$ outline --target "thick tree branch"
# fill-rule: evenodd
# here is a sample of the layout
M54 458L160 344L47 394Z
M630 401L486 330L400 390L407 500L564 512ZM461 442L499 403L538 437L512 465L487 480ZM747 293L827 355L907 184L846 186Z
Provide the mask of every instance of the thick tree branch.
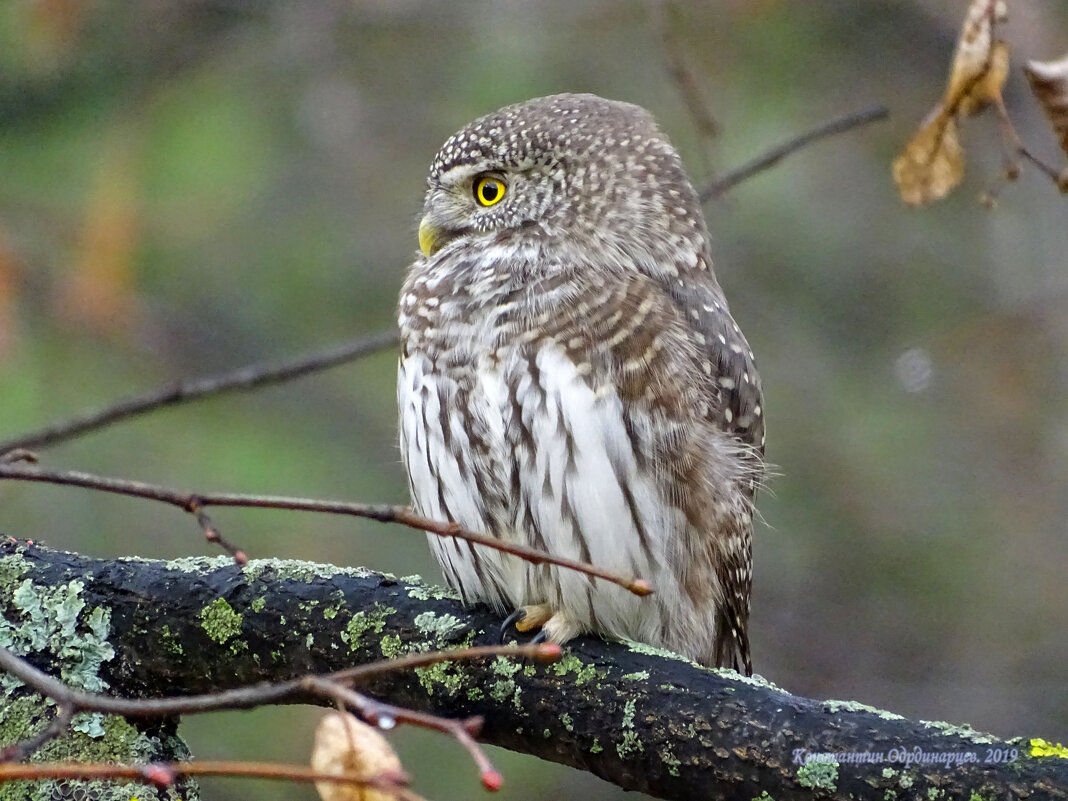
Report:
M400 670L357 682L360 690L390 703L451 717L484 716L482 740L585 769L627 788L675 799L751 799L766 791L774 799L881 797L893 790L897 799L938 797L1065 798L1068 785L1068 760L1031 757L1025 743L1008 742L961 727L910 721L860 705L804 699L727 671L708 670L644 647L581 638L555 665L521 664L506 660L437 663L413 670ZM66 604L74 594L84 605L80 620L96 610L96 627L106 618L112 658L102 660L98 673L116 696L141 697L202 693L264 681L275 682L417 652L493 642L499 620L482 607L467 611L446 591L360 569L346 570L301 562L257 561L242 567L225 558L160 562L136 559L103 561L11 542L0 547L0 628L25 631L27 599L65 588ZM63 669L48 646L33 648L27 639L21 648L31 662L55 675ZM1018 752L1017 761L985 763L989 748ZM837 754L837 762L795 763L798 755ZM846 754L881 754L883 762L850 763ZM903 759L922 755L942 762L906 765Z

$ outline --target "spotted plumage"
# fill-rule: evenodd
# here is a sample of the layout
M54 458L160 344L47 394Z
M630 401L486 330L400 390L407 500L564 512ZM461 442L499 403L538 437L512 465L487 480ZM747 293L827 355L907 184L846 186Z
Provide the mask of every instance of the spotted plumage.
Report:
M432 163L419 235L423 253L412 265L401 294L399 316L402 340L398 390L401 447L414 505L421 514L647 579L657 592L644 600L606 582L552 566L536 565L458 540L429 538L446 579L469 602L486 602L502 613L521 607L558 643L589 630L669 648L701 662L751 671L748 635L753 497L763 473L764 426L760 382L749 346L732 317L712 269L708 233L697 196L672 146L643 108L586 95L557 95L510 106L471 123L447 141Z

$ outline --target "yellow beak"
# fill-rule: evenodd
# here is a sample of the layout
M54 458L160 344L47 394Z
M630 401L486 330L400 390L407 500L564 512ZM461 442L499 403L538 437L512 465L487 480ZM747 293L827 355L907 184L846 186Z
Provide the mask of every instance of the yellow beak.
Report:
M441 236L441 230L433 225L428 218L423 218L419 226L418 235L420 248L426 258L430 256L437 250Z

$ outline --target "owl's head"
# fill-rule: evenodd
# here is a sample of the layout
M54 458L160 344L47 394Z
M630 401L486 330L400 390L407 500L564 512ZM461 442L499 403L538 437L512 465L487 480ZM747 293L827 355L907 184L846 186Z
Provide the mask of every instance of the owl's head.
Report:
M565 260L595 256L609 263L646 265L652 271L680 252L703 253L708 239L699 201L676 152L648 112L637 106L585 94L560 94L512 105L474 121L447 140L432 163L419 233L420 247L428 259L446 248L483 251L489 246L557 256Z

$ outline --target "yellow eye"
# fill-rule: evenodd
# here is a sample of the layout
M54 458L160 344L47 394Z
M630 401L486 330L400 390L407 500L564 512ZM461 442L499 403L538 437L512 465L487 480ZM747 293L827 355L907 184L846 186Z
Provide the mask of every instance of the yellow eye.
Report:
M506 186L500 179L488 176L484 176L476 180L474 187L474 193L476 201L482 206L487 207L491 206L499 202L505 196L506 190Z

